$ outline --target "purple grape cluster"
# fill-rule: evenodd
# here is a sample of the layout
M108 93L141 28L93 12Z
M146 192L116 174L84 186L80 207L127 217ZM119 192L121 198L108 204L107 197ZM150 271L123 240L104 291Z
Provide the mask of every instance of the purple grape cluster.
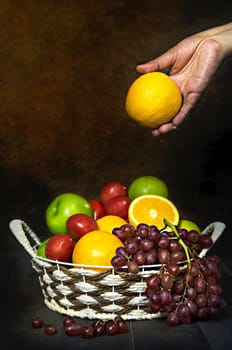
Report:
M155 313L159 312L167 314L167 319L168 325L173 326L180 324L188 324L194 319L206 319L216 314L225 304L222 294L222 289L220 285L220 272L218 268L219 259L215 256L210 256L200 259L199 254L203 249L211 247L213 243L211 237L207 234L201 234L192 230L178 229L172 225L173 231L158 230L157 226L149 226L145 224L139 224L136 228L127 224L113 230L113 234L120 238L124 244L124 247L117 248L116 253L111 262L115 269L122 269L134 274L138 273L141 265L146 265L161 264L159 272L151 274L146 281L147 287L145 293L149 301L151 312Z
M116 250L116 254L111 261L112 265L116 268L127 267L128 272L135 273L139 272L139 265L167 264L169 262L180 262L186 259L186 253L182 243L190 250L192 255L196 256L205 248L209 248L212 244L212 238L207 234L200 234L194 230L188 231L184 229L179 230L177 237L174 231L161 231L155 226L150 226L141 223L136 228L129 224L122 225L121 227L113 229L113 233L124 243L124 247L120 247Z
M219 258L215 256L210 256L203 258L195 258L182 269L175 266L177 264L170 261L166 265L162 267L159 273L155 273L149 276L146 281L147 285L145 293L148 298L152 312L163 312L167 314L167 321L168 325L173 326L180 324L187 324L191 323L192 319L196 319L203 320L212 317L219 312L219 310L225 306L225 302L222 296L222 289L220 285L220 273L218 267Z

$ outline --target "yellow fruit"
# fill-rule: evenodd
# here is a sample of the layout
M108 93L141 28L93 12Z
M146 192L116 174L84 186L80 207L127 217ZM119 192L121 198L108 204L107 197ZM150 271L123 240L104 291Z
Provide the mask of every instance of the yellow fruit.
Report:
M144 223L150 225L154 225L158 227L158 229L163 229L165 226L164 221L163 223L164 218L173 224L177 225L179 221L179 213L175 205L171 201L166 198L161 196L151 195L144 195L138 197L132 201L129 207L128 216L130 224L134 225L135 227L140 223Z
M182 96L179 88L173 80L166 74L159 72L150 72L142 75L131 84L127 93L125 104L125 108L128 116L140 123L142 125L149 128L158 128L160 125L169 121L176 115L180 108L182 103Z
M200 227L194 222L190 220L185 219L181 219L178 225L179 228L182 228L188 230L188 231L193 230L197 231L197 232L201 233Z
M119 227L125 224L127 224L127 221L120 217L115 215L107 215L102 217L97 220L98 229L102 231L104 231L112 233L112 230L117 227Z
M74 248L72 256L72 262L75 264L91 265L94 267L85 267L98 272L101 272L111 268L111 259L116 255L116 249L119 247L123 247L124 245L119 238L112 234L111 233L98 230L96 230L88 233L81 237L77 242ZM96 266L102 266L102 268L96 268ZM108 269L107 266L110 266Z

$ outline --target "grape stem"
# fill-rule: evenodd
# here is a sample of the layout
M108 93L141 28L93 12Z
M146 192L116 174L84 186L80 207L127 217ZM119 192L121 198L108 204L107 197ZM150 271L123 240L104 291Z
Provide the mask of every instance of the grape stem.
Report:
M163 219L165 225L171 228L172 230L175 234L180 244L183 248L184 249L187 261L188 267L190 266L191 262L189 254L189 251L187 246L184 242L180 236L178 231L175 225L174 225L166 219L164 217L164 221Z

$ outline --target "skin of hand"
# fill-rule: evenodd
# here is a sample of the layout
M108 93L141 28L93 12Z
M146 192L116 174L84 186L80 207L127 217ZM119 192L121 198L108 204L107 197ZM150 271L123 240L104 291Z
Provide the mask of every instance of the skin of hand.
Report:
M216 71L225 56L232 53L232 22L225 25L220 26L201 32L186 38L160 56L144 64L138 65L136 68L139 73L146 73L169 68L169 76L174 80L181 90L183 101L181 109L171 121L162 125L158 128L152 130L152 135L157 136L170 131L182 122L196 102Z

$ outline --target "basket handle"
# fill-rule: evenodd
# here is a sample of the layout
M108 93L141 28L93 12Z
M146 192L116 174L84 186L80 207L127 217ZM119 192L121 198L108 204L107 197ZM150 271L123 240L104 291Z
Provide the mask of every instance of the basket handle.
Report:
M213 242L213 246L219 238L223 232L226 226L224 223L220 222L214 222L210 224L202 231L202 234L207 234L211 236ZM199 257L203 257L211 248L210 246L210 248L206 248L201 251L199 255Z
M31 244L26 235L27 234L33 239L36 244L41 244L40 240L37 236L30 228L25 222L19 219L14 219L10 221L9 226L10 229L13 234L19 242L25 249L30 255L32 258L36 257L36 254Z

